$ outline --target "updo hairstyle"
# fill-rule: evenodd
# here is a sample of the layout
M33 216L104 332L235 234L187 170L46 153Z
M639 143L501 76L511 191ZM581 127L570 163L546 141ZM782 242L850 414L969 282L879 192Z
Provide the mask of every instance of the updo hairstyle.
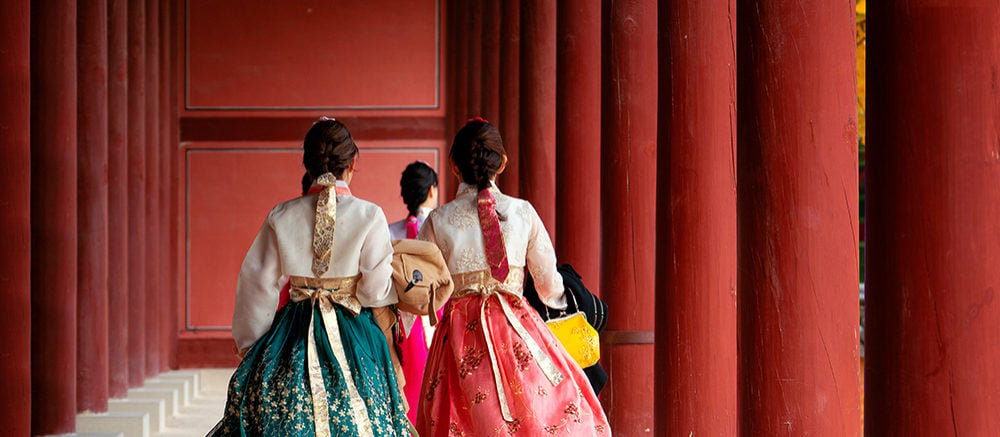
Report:
M437 174L430 166L423 162L419 161L415 161L407 166L402 173L400 181L401 195L406 205L410 216L416 216L420 206L427 200L430 188L438 185L438 178Z
M497 128L485 120L477 118L469 121L455 136L450 152L450 157L459 170L465 183L476 186L480 191L489 187L492 179L497 173L502 165L505 152L500 134Z
M310 176L315 179L328 172L332 174L339 179L343 176L344 172L351 164L358 152L358 148L345 125L336 119L323 117L313 125L306 134L303 144L303 163Z

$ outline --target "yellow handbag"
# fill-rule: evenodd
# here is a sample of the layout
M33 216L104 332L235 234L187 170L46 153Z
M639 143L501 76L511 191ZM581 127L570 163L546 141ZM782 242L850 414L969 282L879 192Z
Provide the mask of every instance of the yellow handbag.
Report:
M583 312L579 312L546 321L547 326L581 368L587 368L597 363L600 358L600 342L598 332L591 326ZM575 297L571 291L566 293L573 298L575 304Z

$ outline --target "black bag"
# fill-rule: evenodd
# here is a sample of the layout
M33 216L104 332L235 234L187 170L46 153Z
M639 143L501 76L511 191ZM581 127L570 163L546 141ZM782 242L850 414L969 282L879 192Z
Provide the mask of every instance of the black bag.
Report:
M608 305L589 291L583 283L582 278L570 264L562 264L557 269L563 279L563 283L567 293L573 293L573 298L567 297L567 309L563 310L552 309L544 305L537 294L532 278L529 274L524 289L524 296L528 302L540 315L543 320L547 320L564 316L579 311L583 313L589 323L599 332L603 330L607 323ZM596 393L600 393L607 382L608 376L599 363L583 369Z

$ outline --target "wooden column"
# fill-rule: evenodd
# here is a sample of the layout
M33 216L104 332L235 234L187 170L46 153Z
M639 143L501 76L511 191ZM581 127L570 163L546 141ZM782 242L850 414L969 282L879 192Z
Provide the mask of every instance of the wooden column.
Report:
M519 168L519 154L520 68L520 0L500 0L501 4L500 39L499 102L499 119L497 126L501 134L508 157L508 165L503 174L499 176L497 181L500 188L504 193L513 196L519 196L518 183L520 173Z
M659 435L706 435L733 436L737 435L736 336L736 93L735 0L708 0L701 2L659 2L659 102L657 190L657 261L656 338L656 379L655 427Z
M559 0L557 7L557 63L556 104L556 188L556 227L565 238L557 237L556 251L559 261L572 264L583 277L591 291L599 294L601 231L600 227L601 143L601 59L601 5L597 2L583 2L568 0Z
M129 387L138 387L144 383L146 364L146 268L146 159L145 110L146 106L145 71L145 5L143 1L129 2L127 13L128 17L128 204L128 259L129 331L128 335Z
M113 398L126 397L128 385L128 331L129 307L128 267L129 261L128 223L129 211L128 205L129 167L127 140L128 102L128 46L126 0L108 0L108 43L109 47L108 120L109 125L108 162L108 228L109 232L108 249L109 260L108 273L108 327L109 337L108 346L109 396Z
M146 298L145 307L147 312L145 332L145 346L146 350L145 373L147 378L159 374L160 358L161 320L162 302L160 298L163 290L160 266L160 260L163 250L159 236L159 218L161 214L159 202L160 170L159 172L160 150L158 125L159 121L159 23L158 19L159 11L157 0L146 0L145 11L146 16L145 37L145 73L146 83L145 128L146 164L145 197L146 225L145 288Z
M467 6L469 18L464 36L469 40L466 46L467 52L467 61L466 68L468 91L467 98L468 104L466 118L482 115L482 76L483 54L482 48L484 19L482 15L483 5L482 0L468 2Z
M79 204L78 243L77 380L77 411L102 412L107 411L109 393L108 338L108 87L107 0L80 0L77 7L78 25L78 80L83 86L78 87L77 115L78 125L78 200Z
M655 282L655 228L657 132L657 21L655 0L605 1L603 5L602 99L601 208L601 289L610 309L608 328L603 334L602 361L610 375L609 386L603 394L604 405L608 410L612 430L619 435L641 435L653 428L653 345Z
M793 2L785 0L753 0L739 3L737 30L738 78L737 176L738 198L738 415L740 435L784 435L851 436L859 433L858 256L858 200L854 17L854 2Z
M501 0L484 0L481 13L483 17L482 55L481 98L481 115L495 125L499 126L501 122L500 115L500 87L499 83L500 77L500 25L501 15L500 4Z
M159 36L159 81L158 85L159 97L158 137L159 149L159 178L158 182L159 200L158 212L159 228L158 240L161 248L160 267L160 291L158 295L160 303L160 359L159 370L163 372L171 369L170 363L172 354L171 345L176 334L176 329L172 329L171 306L175 304L173 298L175 290L172 286L171 263L172 245L170 241L170 221L171 163L171 154L177 149L169 142L169 132L171 120L170 89L169 85L172 79L171 68L171 51L170 2L162 1L158 3Z
M169 128L169 148L170 172L168 173L170 186L170 206L168 215L170 219L170 232L171 276L168 281L170 301L169 309L171 321L168 326L170 330L170 352L169 356L171 369L178 369L178 335L182 321L179 318L184 290L181 278L181 269L184 244L181 240L180 202L183 179L179 170L181 155L179 151L179 101L179 78L183 77L183 62L179 61L184 46L179 43L179 17L183 16L184 5L179 2L169 2L172 7L169 17L170 25L170 49L168 53L172 77L169 82L170 121Z
M32 372L32 435L71 433L75 426L76 405L77 263L77 67L76 1L72 0L32 1L31 10L31 225L31 363L36 371Z
M1000 190L1000 101L997 64L1000 59L1000 36L994 31L1000 23L1000 11L995 3L968 0L949 2L917 2L909 5L874 1L868 11L869 49L866 172L866 247L865 412L865 436L1000 435L1000 372L1000 309L997 299L1000 288L1000 274L995 260L1000 259Z
M4 431L11 435L31 435L32 372L31 367L31 201L31 144L30 140L31 102L30 26L31 10L29 0L13 0L0 3L0 54L0 74L4 79L0 83L0 129L4 134L4 158L0 162L0 237L4 242L3 261L0 270L0 298L4 302L5 314L0 320L0 335L6 340L0 363L0 377L4 382L4 388L0 393L0 409L5 415Z
M468 35L469 31L470 7L467 2L455 2L455 15L457 19L451 27L456 36L454 54L454 104L452 136L446 139L449 151L455 134L465 123L468 118L468 107L469 77L468 54L471 41ZM458 185L462 180L451 171L450 159L445 158L441 178L447 178L450 183L450 190L442 194L445 201L454 199Z
M552 238L556 238L555 207L555 140L556 126L555 111L556 61L556 0L521 0L521 24L522 38L520 72L521 78L520 86L519 165L519 195L533 204Z

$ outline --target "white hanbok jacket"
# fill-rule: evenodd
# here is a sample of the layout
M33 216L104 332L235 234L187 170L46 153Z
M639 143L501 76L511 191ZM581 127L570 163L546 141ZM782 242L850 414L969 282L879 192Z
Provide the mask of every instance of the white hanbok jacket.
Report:
M272 209L249 250L242 265L238 279L232 329L234 338L241 351L248 348L270 329L279 301L279 294L289 276L312 277L312 245L317 193L280 203ZM336 222L330 267L323 277L333 278L360 277L357 283L357 297L363 307L380 307L397 303L398 297L391 289L391 262L393 251L390 241L387 222L381 208L375 204L346 194L338 194ZM337 181L338 187L346 188L344 181Z

